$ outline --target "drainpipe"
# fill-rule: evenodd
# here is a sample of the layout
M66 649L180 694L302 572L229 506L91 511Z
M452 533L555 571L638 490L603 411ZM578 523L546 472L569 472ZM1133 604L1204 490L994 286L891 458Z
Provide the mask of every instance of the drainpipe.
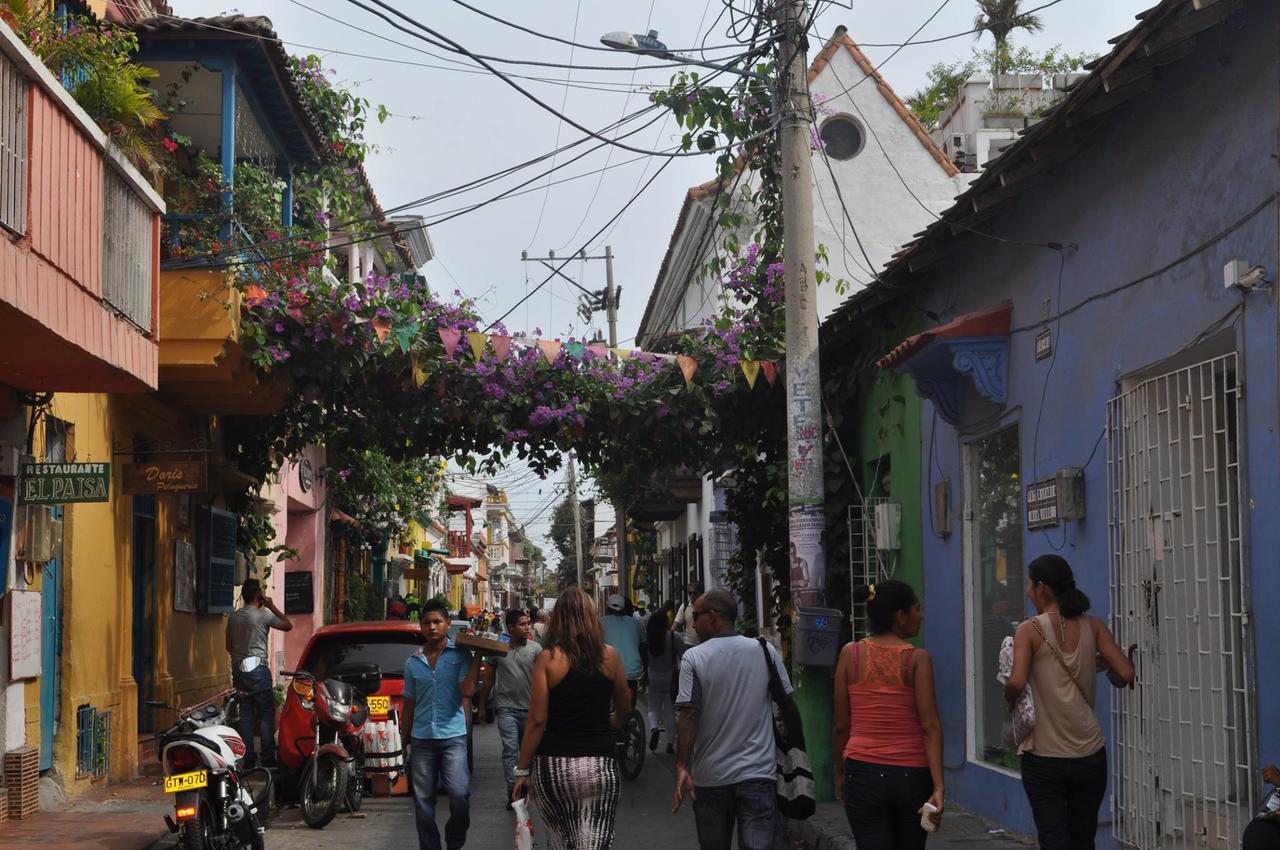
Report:
M389 547L389 538L383 537L379 542L373 552L371 563L372 586L371 591L373 599L366 607L366 618L373 620L380 620L385 618L385 579Z

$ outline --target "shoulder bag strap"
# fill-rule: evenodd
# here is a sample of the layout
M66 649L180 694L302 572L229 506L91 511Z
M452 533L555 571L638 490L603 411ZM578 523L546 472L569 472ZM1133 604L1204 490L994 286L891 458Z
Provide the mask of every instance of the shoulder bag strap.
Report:
M1083 689L1078 680L1071 672L1059 650L1048 638L1037 618L1032 618L1031 623L1041 637L1044 642L1049 648L1057 661L1070 680L1075 686L1077 691L1088 706L1092 709L1088 699Z

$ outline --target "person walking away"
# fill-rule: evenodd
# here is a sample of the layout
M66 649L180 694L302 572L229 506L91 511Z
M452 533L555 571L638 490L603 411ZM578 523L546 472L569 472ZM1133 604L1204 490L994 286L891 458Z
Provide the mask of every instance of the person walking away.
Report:
M533 672L530 706L512 799L520 799L530 787L546 828L552 850L610 850L613 842L621 778L614 755L616 733L632 705L623 663L616 649L604 643L602 621L588 595L576 587L569 587L558 600L552 612L544 651L537 657Z
M682 659L677 704L679 709L676 778L673 812L678 811L686 795L692 800L700 850L730 850L735 824L739 850L772 850L783 845L783 820L778 809L773 712L768 666L759 641L735 633L738 603L727 591L713 590L695 599L689 612L702 642L686 651ZM781 710L789 713L797 711L790 696L794 691L779 652L767 644L788 700Z
M645 635L640 623L626 613L626 601L620 594L612 594L607 600L607 610L603 619L603 634L605 643L614 648L622 660L634 703L639 684L646 674L648 667L646 654L641 650L645 642Z
M1263 781L1274 788L1264 804L1263 810L1256 815L1246 827L1242 837L1242 850L1275 850L1280 847L1280 810L1270 808L1273 796L1280 793L1280 770L1272 764L1264 768L1262 775ZM1280 803L1280 798L1274 802Z
M1027 595L1038 615L1020 624L1015 631L1013 669L1005 685L1005 699L1012 705L1029 684L1034 695L1035 727L1019 745L1024 786L1043 850L1090 850L1095 844L1099 809L1105 796L1108 776L1105 740L1094 711L1096 671L1105 670L1113 685L1123 688L1135 679L1133 664L1118 647L1109 629L1100 619L1087 615L1091 600L1077 588L1070 564L1059 555L1038 556L1028 567Z
M650 751L655 751L664 732L667 740L666 753L673 753L676 730L674 702L677 693L681 659L685 650L683 637L680 633L670 631L666 612L659 610L649 615L645 626L649 677L648 708L648 720L651 730L649 745Z
M927 651L915 647L907 641L919 635L923 616L916 592L904 582L893 580L854 589L853 602L865 605L871 637L844 646L835 672L833 750L843 756L835 772L836 798L844 800L845 812L859 850L923 850L928 833L921 823L926 805L933 806L929 816L935 826L941 821L945 793L942 760L943 737L936 703L932 660Z
M528 613L515 608L505 614L505 625L510 638L507 656L495 660L496 670L490 678L489 703L493 708L501 742L507 801L511 800L515 780L514 771L517 765L530 703L532 674L536 659L543 647L531 639L533 632Z
M416 823L420 850L439 850L442 846L435 816L437 788L444 790L449 796L450 816L445 828L445 848L456 850L464 846L470 822L470 780L467 756L467 729L463 701L475 694L481 656L455 646L448 636L450 623L449 612L443 602L432 598L423 607L420 626L424 645L405 662L401 737L409 744L409 759Z
M546 611L542 609L536 609L533 618L533 624L534 636L540 645L546 646L546 640L545 638L548 625L548 616Z
M681 605L675 616L672 626L673 631L678 630L682 632L687 647L697 646L700 640L692 615L694 601L704 593L702 582L690 581L686 588L687 599L685 603Z
M259 580L249 579L241 586L243 606L230 615L226 626L225 647L231 658L232 679L235 687L250 696L242 705L238 728L245 743L244 763L252 766L255 762L254 732L258 731L261 741L261 765L273 766L275 762L275 702L272 677L268 664L268 636L271 629L288 632L293 626L292 621L276 607L270 597L264 596Z

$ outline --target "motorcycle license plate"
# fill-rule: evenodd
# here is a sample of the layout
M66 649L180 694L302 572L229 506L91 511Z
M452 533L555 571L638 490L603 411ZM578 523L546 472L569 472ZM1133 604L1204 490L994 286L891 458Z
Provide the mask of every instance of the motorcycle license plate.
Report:
M205 787L208 785L208 773L205 769L176 775L166 776L164 780L164 792L172 793Z
M367 703L370 715L383 716L389 715L390 707L390 696L384 695L382 696L371 696L367 698Z

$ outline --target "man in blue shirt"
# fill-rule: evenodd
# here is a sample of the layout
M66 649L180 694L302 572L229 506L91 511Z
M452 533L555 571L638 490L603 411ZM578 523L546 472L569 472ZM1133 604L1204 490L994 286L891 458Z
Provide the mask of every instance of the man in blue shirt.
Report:
M608 598L606 615L602 618L604 642L614 648L618 653L630 686L632 690L633 704L637 686L648 669L647 656L641 649L645 642L645 633L639 622L626 613L626 601L620 594L613 594Z
M420 850L441 850L440 834L434 819L438 784L449 794L450 816L445 828L446 850L457 850L464 846L470 821L469 811L470 781L467 759L467 725L463 700L475 695L481 656L455 646L448 636L450 619L446 606L436 598L423 605L420 624L424 647L407 660L404 672L404 705L401 721L402 740L408 742L411 777Z

